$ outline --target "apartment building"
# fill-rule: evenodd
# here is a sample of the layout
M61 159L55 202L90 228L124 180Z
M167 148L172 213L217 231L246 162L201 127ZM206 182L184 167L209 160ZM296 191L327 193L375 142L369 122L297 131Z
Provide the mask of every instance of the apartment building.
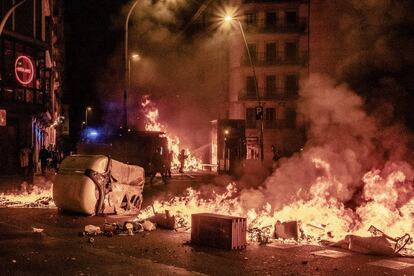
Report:
M47 146L56 144L56 129L61 119L61 108L60 101L62 93L63 63L64 57L62 11L62 0L41 0L11 1L1 0L0 5L0 14L6 24L0 36L0 153L0 176L20 173L19 151L24 146L32 148L33 158L33 169L38 171L38 152L43 145Z
M298 95L299 81L308 75L308 62L309 40L308 23L309 5L308 1L294 0L239 0L237 4L239 8L236 17L240 22L246 38L247 46L244 42L239 23L233 26L229 44L228 112L228 119L244 119L246 123L246 159L261 159L261 138L263 134L263 158L268 164L273 158L272 146L276 147L281 155L287 155L300 149L304 142L304 130L298 119L296 111L296 102ZM247 48L251 56L251 63L249 58Z

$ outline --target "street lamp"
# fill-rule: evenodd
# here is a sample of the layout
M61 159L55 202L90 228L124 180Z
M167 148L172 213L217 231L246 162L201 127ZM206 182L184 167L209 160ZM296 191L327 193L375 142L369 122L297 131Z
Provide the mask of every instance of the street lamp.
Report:
M125 74L124 79L124 95L123 120L124 130L128 129L128 124L127 103L128 93L129 87L130 63L128 49L128 33L129 21L131 14L138 3L139 0L136 0L131 6L131 7L128 12L127 15L125 23L125 28L124 53Z
M128 77L127 79L128 85L127 87L129 91L130 89L131 73L131 60L134 61L139 61L141 58L139 54L135 53L133 54L131 54L128 59Z
M252 58L248 45L244 30L242 25L239 19L234 17L230 15L225 15L224 17L224 21L230 24L233 20L234 21L236 22L240 30L244 43L248 56L250 65L252 69L253 76L255 85L255 90L258 103L258 109L259 107L263 113L262 101L261 103L261 101L259 93L258 84L257 80L255 67ZM260 151L261 161L265 160L264 159L264 154L263 135L263 128L264 130L263 121L263 115L262 113L260 120ZM256 113L258 112L256 108Z
M85 113L85 122L84 120L85 126L87 126L88 122L88 112L93 110L92 109L92 108L88 106L87 108L86 106Z

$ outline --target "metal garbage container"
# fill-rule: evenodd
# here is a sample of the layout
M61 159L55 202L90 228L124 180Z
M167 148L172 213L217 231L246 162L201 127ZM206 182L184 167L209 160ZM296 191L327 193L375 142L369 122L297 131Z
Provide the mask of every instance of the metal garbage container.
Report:
M101 214L121 213L135 209L139 210L143 199L142 195L144 184L144 169L138 166L129 165L112 159L104 155L72 155L65 158L61 164L53 186L53 198L57 207L65 211L69 211L88 215Z

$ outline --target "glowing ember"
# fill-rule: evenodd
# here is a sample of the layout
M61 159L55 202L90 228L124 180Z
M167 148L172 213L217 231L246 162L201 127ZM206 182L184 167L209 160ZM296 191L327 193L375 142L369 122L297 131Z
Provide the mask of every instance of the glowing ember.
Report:
M158 122L159 116L159 111L155 104L150 100L148 95L142 98L141 106L144 112L146 118L145 127L145 131L153 131L162 132L166 133L166 137L168 141L168 148L172 151L173 155L172 164L172 169L178 169L180 166L180 162L178 158L180 151L180 139L175 136L175 137L168 135L167 131L167 127ZM202 170L202 164L201 160L192 155L189 149L185 149L185 154L187 155L187 159L185 160L184 169L186 171L195 171Z

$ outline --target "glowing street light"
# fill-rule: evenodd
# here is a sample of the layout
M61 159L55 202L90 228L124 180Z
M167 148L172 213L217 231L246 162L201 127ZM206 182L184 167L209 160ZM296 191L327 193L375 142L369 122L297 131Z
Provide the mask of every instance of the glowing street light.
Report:
M255 85L255 90L259 108L263 109L259 93L258 85L255 68L249 48L243 27L239 19L228 14L223 17L224 22L229 23L236 21L237 24L240 30L244 43L248 56L250 65L252 69L253 76ZM260 122L260 150L261 154L260 154L262 162L264 160L264 156L263 135L263 117L262 115Z
M127 90L130 90L131 72L131 61L136 62L140 60L141 58L140 54L134 53L130 55L128 59L128 77L127 81L128 83Z
M85 119L84 123L86 123L83 125L87 126L88 122L88 112L91 111L92 111L92 107L88 106L87 108L86 106L85 113Z

